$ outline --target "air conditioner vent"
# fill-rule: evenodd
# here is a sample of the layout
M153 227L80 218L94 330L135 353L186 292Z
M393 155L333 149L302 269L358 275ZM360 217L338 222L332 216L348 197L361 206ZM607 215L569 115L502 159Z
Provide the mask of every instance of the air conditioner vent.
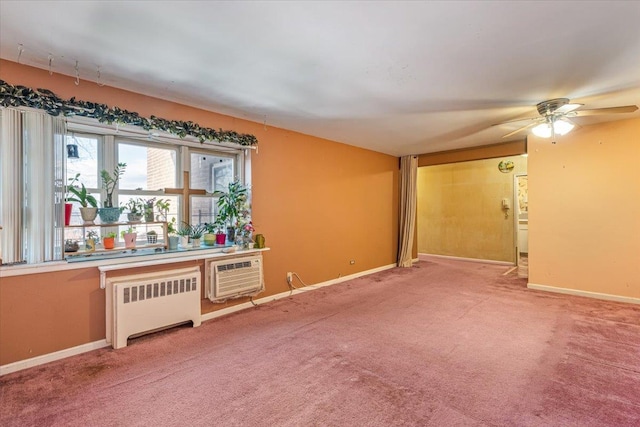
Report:
M207 285L209 299L214 302L221 302L228 299L257 294L264 290L264 286L262 260L262 256L255 256L240 260L207 261L208 282Z

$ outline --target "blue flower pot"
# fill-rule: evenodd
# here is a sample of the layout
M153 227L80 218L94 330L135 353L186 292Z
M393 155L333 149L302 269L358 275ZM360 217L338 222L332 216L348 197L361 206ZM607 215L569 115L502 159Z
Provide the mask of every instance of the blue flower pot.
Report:
M116 207L110 208L101 208L98 210L98 214L102 223L113 223L118 222L120 215L120 208Z

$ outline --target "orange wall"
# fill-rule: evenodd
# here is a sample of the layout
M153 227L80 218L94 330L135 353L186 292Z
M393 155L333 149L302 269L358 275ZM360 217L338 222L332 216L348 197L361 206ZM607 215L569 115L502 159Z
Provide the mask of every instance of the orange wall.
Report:
M65 99L74 96L78 99L103 103L137 112L146 117L153 115L167 119L193 121L203 126L253 134L259 139L259 152L252 155L253 218L258 233L264 234L271 251L264 253L266 290L262 297L288 290L285 279L287 271L297 272L308 285L395 263L397 251L399 166L398 158L270 126L265 130L263 125L117 89L85 81L76 87L72 78L2 60L0 64L0 78L14 85L48 89ZM0 279L0 365L104 338L104 292L99 289L97 269ZM205 312L225 307L203 302ZM57 308L51 305L63 297L71 302Z
M635 298L640 297L640 119L629 119L582 127L559 139L555 145L548 140L532 136L529 140L529 283L534 284Z

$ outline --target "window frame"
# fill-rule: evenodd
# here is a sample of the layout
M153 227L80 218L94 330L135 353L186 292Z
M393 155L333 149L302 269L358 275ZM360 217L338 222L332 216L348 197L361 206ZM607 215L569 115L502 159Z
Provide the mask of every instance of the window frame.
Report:
M68 135L95 137L98 141L97 160L98 168L97 187L87 187L88 191L100 194L100 201L105 200L106 194L102 188L99 174L102 169L111 170L118 164L118 148L120 143L150 147L159 146L176 151L176 189L182 190L185 195L186 176L190 176L190 157L192 152L199 152L214 156L234 158L235 177L246 185L250 185L250 152L258 147L247 147L225 142L219 143L206 142L202 143L192 137L181 138L164 132L150 132L135 126L124 126L104 124L93 118L77 117L69 117L64 120L66 125L65 142ZM114 201L119 207L119 199L120 195L162 197L166 193L162 190L122 190L118 187L114 193ZM183 200L184 196L178 195L178 223L185 218L191 218L191 212L185 211L191 205ZM67 171L67 163L66 150L64 150L63 167L62 175L66 185ZM63 216L64 204L58 204L60 211L55 215ZM56 261L67 263L63 258L43 261L46 262ZM43 262L25 262L19 264L37 265ZM25 201L20 194L17 201L24 205ZM59 244L59 250L63 252L64 238ZM11 264L0 264L0 268L10 268ZM18 111L33 110L29 109L17 108ZM211 192L205 196L215 198ZM41 110L34 110L44 114Z

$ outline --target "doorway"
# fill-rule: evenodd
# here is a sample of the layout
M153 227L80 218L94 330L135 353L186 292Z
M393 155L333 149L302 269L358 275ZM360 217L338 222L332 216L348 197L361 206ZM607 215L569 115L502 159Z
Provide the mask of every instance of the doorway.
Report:
M528 277L528 187L528 174L516 174L514 177L514 198L516 206L514 220L516 257L518 270L518 276L526 278Z

